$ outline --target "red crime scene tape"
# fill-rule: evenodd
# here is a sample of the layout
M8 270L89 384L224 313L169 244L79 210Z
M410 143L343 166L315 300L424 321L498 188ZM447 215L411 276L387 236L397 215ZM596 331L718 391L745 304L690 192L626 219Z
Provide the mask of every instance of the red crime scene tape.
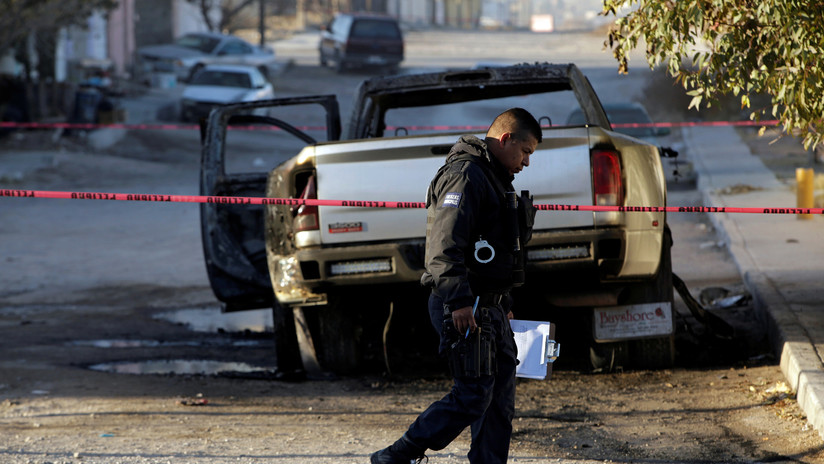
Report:
M372 201L368 200L332 200L252 197L208 196L120 193L49 191L0 189L0 197L98 200L193 203L249 205L326 206L374 208L415 209L425 208L425 203L421 202ZM762 214L824 214L824 208L760 208L685 206L658 207L654 206L616 206L582 205L538 204L534 207L540 211L647 212L698 213L739 213Z

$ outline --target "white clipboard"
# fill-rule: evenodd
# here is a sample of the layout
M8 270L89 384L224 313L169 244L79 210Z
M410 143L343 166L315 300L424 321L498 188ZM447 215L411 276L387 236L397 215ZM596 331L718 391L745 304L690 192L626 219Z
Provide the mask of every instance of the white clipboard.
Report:
M510 323L518 350L518 357L519 363L516 369L516 376L533 379L550 379L552 370L552 364L559 355L560 345L555 342L555 325L546 321L533 321L512 319Z

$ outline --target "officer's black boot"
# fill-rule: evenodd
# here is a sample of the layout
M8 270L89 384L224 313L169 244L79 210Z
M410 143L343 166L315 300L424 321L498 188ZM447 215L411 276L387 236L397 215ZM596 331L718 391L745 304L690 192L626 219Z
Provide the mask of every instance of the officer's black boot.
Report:
M370 457L371 464L409 464L425 457L424 453L425 449L421 448L408 439L405 434L390 446L374 453Z

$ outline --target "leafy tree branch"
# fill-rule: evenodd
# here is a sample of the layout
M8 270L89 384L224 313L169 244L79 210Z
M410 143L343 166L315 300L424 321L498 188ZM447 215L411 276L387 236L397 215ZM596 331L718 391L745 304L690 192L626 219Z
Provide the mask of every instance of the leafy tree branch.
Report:
M824 51L824 0L604 0L604 14L617 17L605 41L618 62L618 70L624 74L629 68L629 52L643 44L647 63L652 68L665 65L667 70L692 98L689 108L716 103L720 95L732 94L739 98L742 109L748 109L752 120L779 119L785 133L802 136L806 148L822 143L824 124L824 67L820 66L820 57ZM751 108L750 97L758 94L768 95L772 105L762 108Z

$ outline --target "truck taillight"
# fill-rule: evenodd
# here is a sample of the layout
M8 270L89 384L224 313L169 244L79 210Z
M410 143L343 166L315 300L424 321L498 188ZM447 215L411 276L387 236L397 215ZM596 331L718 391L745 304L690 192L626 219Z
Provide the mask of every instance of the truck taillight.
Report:
M293 222L293 228L295 232L314 230L319 230L319 220L318 207L313 205L302 205L297 208L297 212ZM301 199L317 199L317 195L314 176L310 176L300 196Z
M600 206L611 206L622 205L624 200L624 191L619 153L613 149L596 148L592 150L591 155L593 174L593 182L594 204Z

